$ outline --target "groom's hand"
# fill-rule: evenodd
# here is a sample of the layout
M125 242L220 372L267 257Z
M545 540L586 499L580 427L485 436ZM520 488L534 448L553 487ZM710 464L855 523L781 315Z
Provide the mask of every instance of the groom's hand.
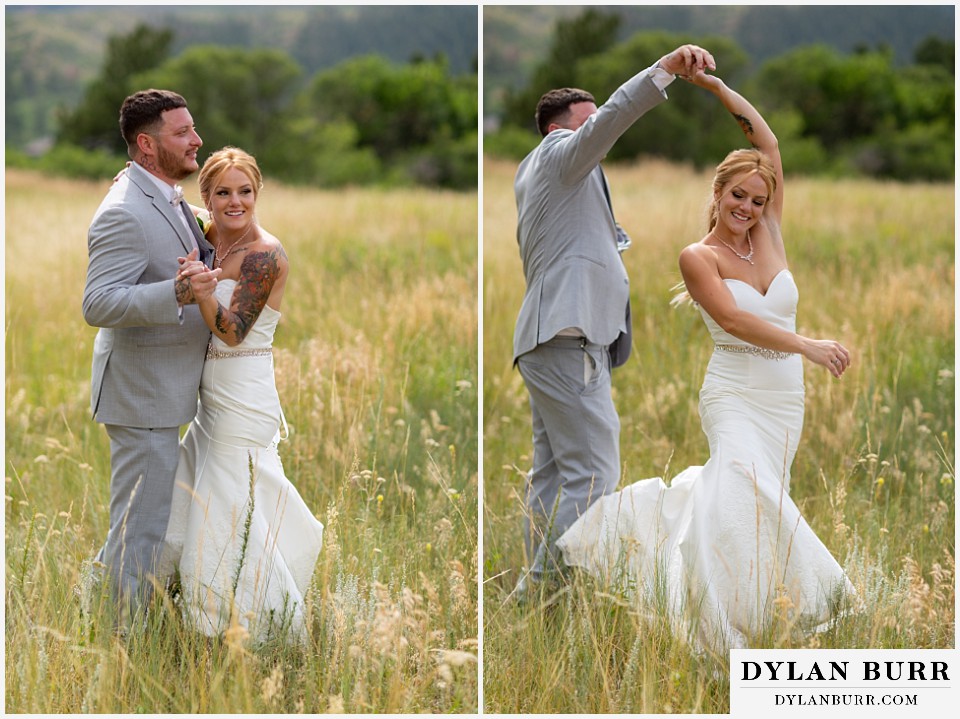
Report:
M692 77L695 73L705 71L706 69L715 70L716 66L712 54L704 49L692 44L687 44L679 47L661 58L659 62L661 68L670 73L684 77Z
M219 269L211 270L198 260L198 250L194 249L186 258L177 258L180 266L174 282L175 291L178 303L182 305L189 304L197 304L209 298L213 293L217 285L217 279L223 270Z

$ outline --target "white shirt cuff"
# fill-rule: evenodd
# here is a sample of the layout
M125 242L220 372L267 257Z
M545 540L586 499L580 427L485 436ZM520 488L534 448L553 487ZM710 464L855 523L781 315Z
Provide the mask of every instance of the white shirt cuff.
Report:
M668 85L674 81L675 75L668 72L659 66L659 60L655 65L651 66L648 71L653 82L662 93Z

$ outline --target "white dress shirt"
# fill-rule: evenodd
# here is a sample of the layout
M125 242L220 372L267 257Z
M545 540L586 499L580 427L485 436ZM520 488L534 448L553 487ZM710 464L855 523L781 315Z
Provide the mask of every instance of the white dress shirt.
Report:
M162 193L164 198L171 203L176 195L175 185L174 187L149 172L144 170L151 180ZM195 236L192 229L188 223L188 219L179 206L174 208L177 215L181 221L182 225L186 230L193 246L197 247Z

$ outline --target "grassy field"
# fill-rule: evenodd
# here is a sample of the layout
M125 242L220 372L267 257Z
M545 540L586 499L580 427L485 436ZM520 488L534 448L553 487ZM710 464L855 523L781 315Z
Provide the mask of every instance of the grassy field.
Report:
M320 191L279 187L267 181L257 210L262 223L283 241L292 264L275 351L278 388L292 437L279 448L286 472L325 526L323 547L308 601L311 634L308 648L252 647L239 635L208 643L186 629L169 602L154 613L146 634L127 643L116 640L101 622L83 620L74 591L81 566L102 543L108 526L109 452L106 434L89 416L89 371L95 329L84 324L80 310L86 263L86 227L108 187L10 171L6 175L6 295L5 710L18 713L174 713L473 712L477 710L478 424L476 195L420 191ZM188 182L187 198L198 205L198 192Z
M791 492L810 525L848 571L868 610L811 639L783 622L758 640L769 647L876 648L952 648L955 618L954 515L954 186L788 178L784 230L792 270L800 289L799 332L838 339L854 354L852 367L839 382L821 368L805 363L807 406L804 434L793 468ZM523 476L532 462L528 399L520 375L511 368L512 332L525 287L515 239L514 163L485 161L483 285L484 531L484 706L489 713L727 713L729 709L725 660L696 655L658 616L579 580L546 609L534 611L506 600L524 562L521 533ZM707 444L698 424L697 394L712 348L698 313L689 308L669 309L671 287L681 279L675 262L681 248L704 235L710 173L652 162L608 169L617 216L635 242L624 258L631 277L635 351L628 364L614 372L614 400L621 416L622 485L653 475L668 478L707 459Z

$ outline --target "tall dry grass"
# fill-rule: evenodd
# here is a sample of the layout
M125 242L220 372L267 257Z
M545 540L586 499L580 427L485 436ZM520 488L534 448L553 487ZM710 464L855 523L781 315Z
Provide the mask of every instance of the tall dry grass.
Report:
M788 178L784 228L792 270L800 289L799 332L838 339L853 352L853 365L840 382L810 363L805 366L806 418L800 449L794 464L791 493L812 528L847 569L869 610L811 639L782 622L757 639L766 646L877 647L950 647L954 641L955 568L954 563L954 186ZM543 611L529 611L506 600L524 563L521 533L523 475L532 463L528 399L519 374L511 368L512 331L525 287L515 242L514 164L486 159L484 172L483 343L484 389L484 701L487 712L660 712L719 713L729 712L724 660L695 655L658 614L581 580ZM676 259L682 247L704 235L710 174L654 161L608 169L617 216L635 242L624 258L631 277L635 354L614 376L614 398L621 420L622 485L651 476L671 477L689 465L702 464L708 452L697 414L698 391L712 347L698 312L668 307L672 286L680 280Z
M269 713L476 711L478 694L477 539L477 308L476 195L419 190L322 192L267 184L257 209L261 222L282 240L292 263L275 350L278 389L292 436L279 448L287 474L325 526L324 545L309 596L310 640L306 649L252 645L239 634L209 642L187 630L169 601L157 607L144 634L124 643L111 636L103 607L87 622L74 594L82 563L96 551L108 529L109 451L106 433L89 418L89 376L94 328L86 326L79 311L86 266L86 227L108 187L10 171L6 175L6 303L5 710L28 713L246 712ZM195 187L187 186L188 200L200 202Z

